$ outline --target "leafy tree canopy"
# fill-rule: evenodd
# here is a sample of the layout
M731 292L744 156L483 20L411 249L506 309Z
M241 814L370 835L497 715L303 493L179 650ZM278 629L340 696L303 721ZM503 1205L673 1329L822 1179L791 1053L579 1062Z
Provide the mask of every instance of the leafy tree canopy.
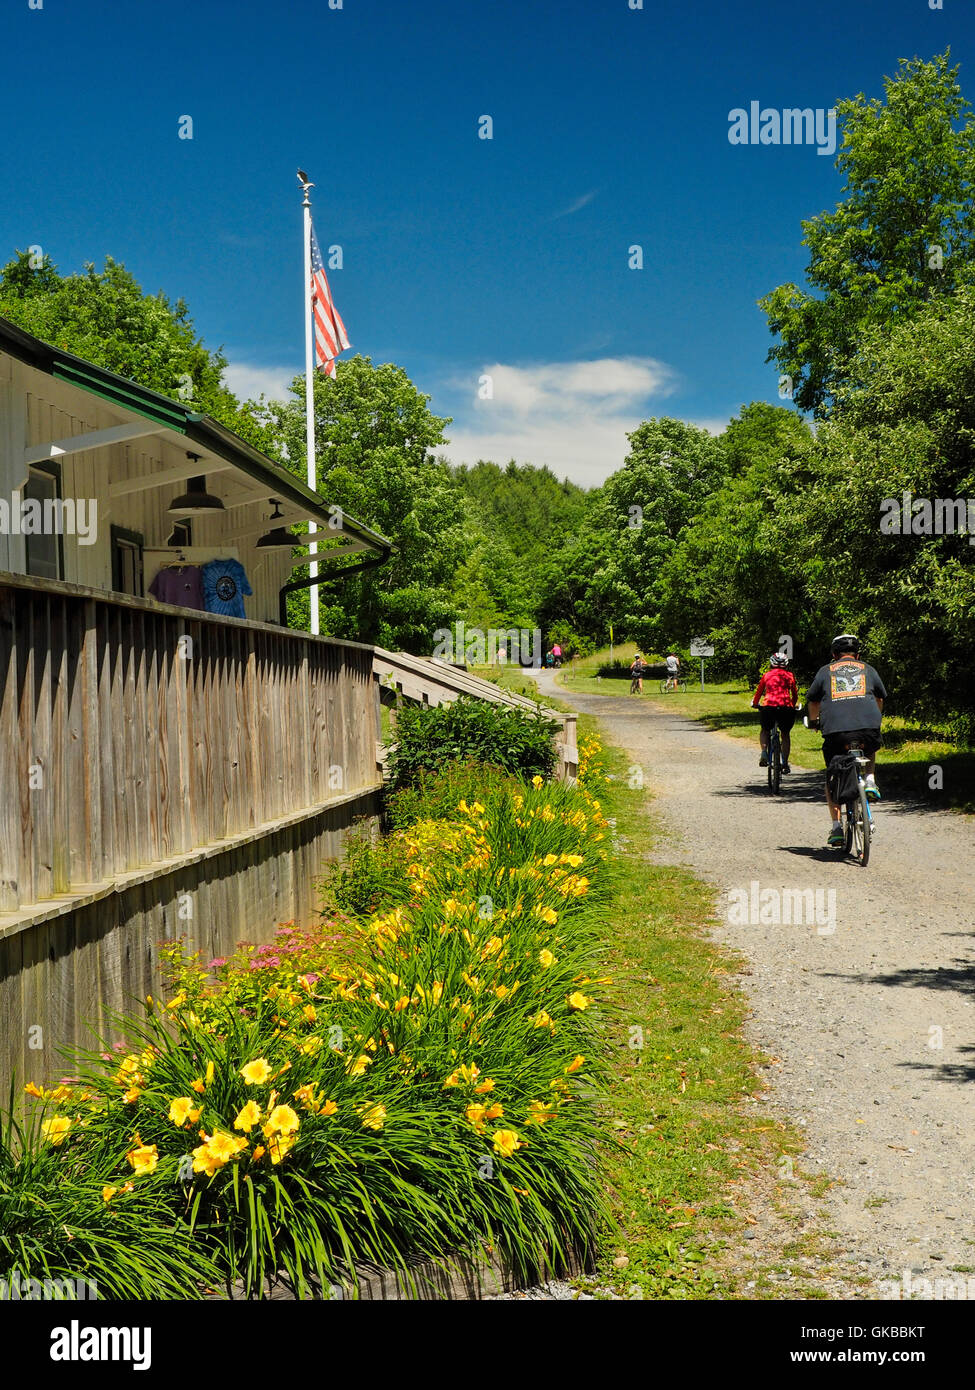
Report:
M930 61L902 60L894 77L885 80L885 101L869 100L862 94L835 104L842 137L836 163L845 176L844 199L834 209L802 222L803 242L810 254L806 275L812 295L791 283L779 286L759 302L778 341L767 356L793 381L793 399L801 409L826 410L854 367L858 340L869 325L887 324L914 316L932 295L948 294L971 277L975 234L975 125L946 52Z
M89 262L81 273L62 276L46 255L35 267L31 253L19 251L0 273L0 315L41 339L164 395L184 400L223 423L260 449L269 452L274 444L260 418L260 407L250 403L242 405L222 381L227 362L221 350L209 351L198 336L184 299L172 303L165 294L147 295L124 265L107 256L102 272Z

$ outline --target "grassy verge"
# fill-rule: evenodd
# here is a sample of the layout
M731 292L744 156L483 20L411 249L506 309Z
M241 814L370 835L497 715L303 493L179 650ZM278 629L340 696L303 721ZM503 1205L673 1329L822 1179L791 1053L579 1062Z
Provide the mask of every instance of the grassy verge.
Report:
M614 1075L608 1120L621 1145L606 1154L607 1182L615 1227L606 1233L599 1271L600 1283L625 1296L659 1299L701 1299L747 1297L825 1298L824 1282L832 1279L829 1236L822 1217L811 1220L799 1210L821 1201L829 1183L802 1173L798 1158L802 1146L799 1135L767 1114L757 1097L765 1087L761 1072L777 1062L754 1052L741 1037L748 1007L735 979L744 962L708 939L713 904L710 890L685 869L650 862L655 835L646 792L627 787L625 754L608 748L605 755L613 780L603 798L604 809L615 822L614 895L609 965L620 1031L610 1038ZM756 1244L745 1235L759 1225L764 1238ZM583 716L581 735L594 726Z

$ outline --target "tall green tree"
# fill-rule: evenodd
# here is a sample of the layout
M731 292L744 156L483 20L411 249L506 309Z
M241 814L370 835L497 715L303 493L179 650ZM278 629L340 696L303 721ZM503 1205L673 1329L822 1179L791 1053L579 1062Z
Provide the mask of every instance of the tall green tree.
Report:
M338 363L334 379L316 372L313 380L318 490L336 505L389 538L395 547L387 565L322 590L322 625L334 634L426 654L433 650L435 629L448 625L456 612L450 591L455 571L467 553L464 505L447 465L431 452L445 442L443 432L449 420L434 415L403 369L391 364L374 365L370 359L358 356ZM291 401L270 404L269 416L291 467L303 477L306 471L304 379L293 381ZM292 621L300 623L309 606L306 593L293 598Z
M916 314L932 295L948 294L971 277L975 234L975 124L947 52L929 61L903 59L894 77L885 79L885 100L869 100L862 94L835 104L842 138L835 164L845 177L844 198L834 209L802 222L803 244L810 251L806 275L812 294L790 283L778 287L759 302L778 341L767 356L792 380L793 399L800 408L824 413L855 366L858 341L869 326L897 323Z
M754 678L782 636L790 636L798 669L819 665L818 628L792 538L785 540L782 527L801 496L817 487L819 463L813 454L814 439L809 428L795 412L760 401L746 405L718 439L727 463L722 483L707 497L664 564L660 584L660 624L681 645L697 634L710 636L717 652L709 667L714 676Z
M608 479L593 510L597 526L610 537L610 556L592 581L607 625L612 621L615 631L648 648L675 640L661 620L663 566L710 493L721 484L726 464L720 442L706 431L676 419L665 417L646 421L628 436L631 448L622 468Z
M915 318L866 331L856 362L855 385L842 388L835 417L819 428L817 490L799 495L790 516L783 518L783 540L803 561L806 589L829 615L830 627L861 631L872 661L884 671L898 711L948 724L964 741L975 742L975 545L975 505L975 428L975 288L966 286L949 298L935 298Z

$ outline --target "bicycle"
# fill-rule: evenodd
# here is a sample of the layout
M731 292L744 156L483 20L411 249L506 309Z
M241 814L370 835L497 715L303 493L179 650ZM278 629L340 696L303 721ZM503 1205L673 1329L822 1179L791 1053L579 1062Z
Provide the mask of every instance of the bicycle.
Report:
M838 807L844 836L842 852L843 857L850 855L859 860L861 867L866 867L868 863L874 826L869 803L866 793L865 770L870 764L861 741L853 740L844 745L845 750L854 754L857 768L857 792ZM803 722L808 729L819 729L820 725L804 716Z
M840 809L845 838L843 853L858 859L862 868L868 865L873 829L872 816L866 794L864 773L869 761L861 742L851 742L846 748L856 756L858 789L856 795L848 800Z
M686 694L687 686L686 678L680 677L676 677L666 678L660 681L659 686L660 693L668 693L671 689Z
M633 676L630 683L629 692L631 694L641 694L640 684L642 677Z

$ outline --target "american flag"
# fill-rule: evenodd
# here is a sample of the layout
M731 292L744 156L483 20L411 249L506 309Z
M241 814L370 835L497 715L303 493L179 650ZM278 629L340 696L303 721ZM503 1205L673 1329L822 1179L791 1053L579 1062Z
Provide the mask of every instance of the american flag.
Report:
M316 236L312 227L311 234L311 289L315 339L316 366L330 376L336 376L335 359L338 353L350 347L343 322L333 302Z

